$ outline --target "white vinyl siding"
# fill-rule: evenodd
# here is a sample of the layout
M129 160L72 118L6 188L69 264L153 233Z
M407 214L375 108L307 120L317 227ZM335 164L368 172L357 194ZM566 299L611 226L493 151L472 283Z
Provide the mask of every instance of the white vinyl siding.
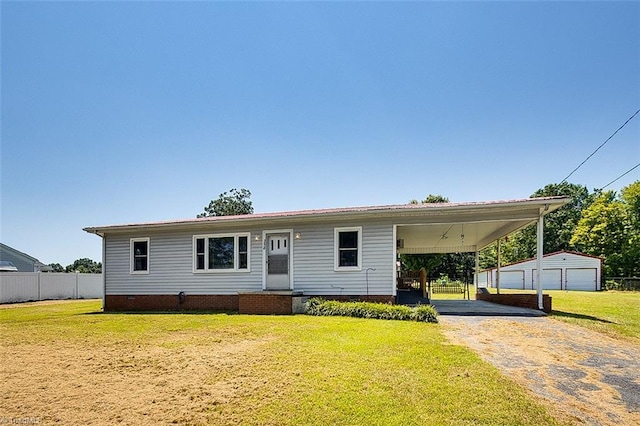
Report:
M303 290L305 295L367 295L366 269L375 267L375 271L369 270L369 295L392 295L394 290L394 271L395 263L393 259L394 244L393 235L393 226L390 222L384 224L362 224L361 239L361 270L347 273L335 271L335 231L333 227L319 225L315 226L296 227L295 232L300 232L302 238L294 241L293 249L295 253L294 278L294 290Z
M183 290L186 294L236 294L240 291L262 291L262 275L261 256L250 256L249 273L221 273L215 274L203 273L193 274L193 233L154 233L151 237L150 251L151 257L151 267L148 274L130 274L129 259L130 236L105 236L105 291L107 295L176 294ZM254 253L259 253L262 247L262 242L248 238L249 250Z
M136 235L106 235L105 240L105 291L107 295L176 294L183 290L186 294L236 294L240 292L263 290L264 246L263 229L225 229L225 234L248 234L249 253L247 273L194 273L195 262L194 235L217 235L204 227L200 232L155 232L149 234L150 240L151 267L147 275L131 275L129 268L130 239ZM305 295L367 295L367 276L370 295L393 295L395 272L393 230L393 223L376 223L338 224L347 227L361 227L361 271L335 272L334 238L336 223L294 226L292 233L300 233L300 238L289 240L293 260L292 271L293 290L303 290ZM376 268L367 273L367 268Z

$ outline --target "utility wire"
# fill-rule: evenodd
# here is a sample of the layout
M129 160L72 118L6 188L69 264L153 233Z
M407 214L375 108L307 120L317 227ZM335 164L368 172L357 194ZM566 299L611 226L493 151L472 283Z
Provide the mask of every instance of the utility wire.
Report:
M594 151L583 161L566 177L560 183L566 182L568 178L580 168L584 164L599 150L606 144L629 122L637 115L640 113L640 109L638 109L631 117L626 120L624 124L623 124L610 136Z
M626 175L635 169L639 167L640 167L640 163L639 163L633 167L629 170L624 173L612 181L603 186L600 190L601 191L605 188L612 184Z

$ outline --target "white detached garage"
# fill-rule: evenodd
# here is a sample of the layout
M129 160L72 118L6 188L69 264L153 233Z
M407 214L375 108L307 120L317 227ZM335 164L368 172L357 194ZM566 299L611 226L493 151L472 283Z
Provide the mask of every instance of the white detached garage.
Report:
M558 252L544 255L542 262L542 282L544 290L570 290L593 291L601 290L601 258L581 253L566 251ZM500 289L510 289L533 290L537 289L537 278L536 259L530 259L500 267ZM479 287L497 287L498 275L497 267L479 272Z

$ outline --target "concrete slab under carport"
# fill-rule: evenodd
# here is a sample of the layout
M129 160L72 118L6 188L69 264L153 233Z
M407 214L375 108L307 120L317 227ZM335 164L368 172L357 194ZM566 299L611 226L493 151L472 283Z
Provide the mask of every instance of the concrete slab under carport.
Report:
M484 301L474 300L438 300L431 299L430 303L437 311L440 315L463 316L494 316L527 317L542 317L547 315L543 311L526 308L504 305Z

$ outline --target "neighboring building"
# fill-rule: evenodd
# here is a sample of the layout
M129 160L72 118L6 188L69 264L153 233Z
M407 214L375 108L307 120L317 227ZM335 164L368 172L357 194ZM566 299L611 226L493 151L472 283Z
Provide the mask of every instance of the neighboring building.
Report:
M18 272L18 270L14 264L12 262L8 261L0 260L0 272Z
M215 217L148 223L90 227L84 230L103 237L103 271L105 291L104 310L161 309L213 309L236 310L246 313L290 313L296 297L301 295L340 299L357 298L395 303L396 289L396 261L399 254L474 252L522 227L535 222L568 202L568 197L547 197L506 201L379 206Z
M571 290L594 291L601 290L601 276L602 258L570 251L562 251L544 255L542 262L542 282L544 290ZM535 290L537 286L537 278L536 259L529 259L500 267L500 289L508 289ZM497 268L492 268L479 272L479 287L497 287Z
M0 243L0 261L11 262L16 267L18 272L47 272L51 270L50 266L44 264L37 259L4 244Z

